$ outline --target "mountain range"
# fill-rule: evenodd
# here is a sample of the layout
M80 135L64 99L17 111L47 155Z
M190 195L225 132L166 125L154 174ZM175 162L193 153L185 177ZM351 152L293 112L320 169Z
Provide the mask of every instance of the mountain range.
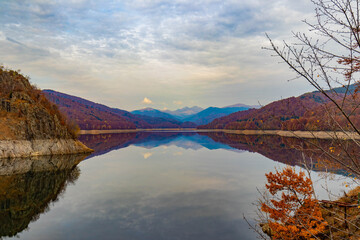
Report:
M66 115L69 119L79 125L80 128L84 130L99 129L123 129L168 128L195 128L197 125L209 123L215 119L239 111L247 110L251 107L243 104L223 108L211 107L205 109L195 106L191 107L187 107L173 111L162 111L151 108L147 108L130 112L117 108L113 108L81 98L52 90L43 90L43 94L53 103L57 105L60 111Z
M177 117L179 119L185 119L185 118L200 112L205 109L202 108L197 106L192 106L194 107L186 107L179 109L178 109L174 111L169 110L165 110L162 112L168 113L172 115Z
M214 120L209 123L197 127L201 129L219 129L242 130L280 130L303 131L336 131L340 130L344 131L354 131L343 115L325 95L317 91L306 93L298 97L292 97L273 102L258 109L250 109L245 111L237 112L228 115ZM342 110L349 116L353 124L358 128L360 127L360 110L355 100L358 99L357 86L352 85L347 91L342 87L327 91L327 94L336 102L342 106Z
M147 108L139 110L132 111L131 113L135 115L142 116L155 117L175 120L183 122L189 122L194 123L197 125L201 125L209 123L215 119L222 117L235 112L247 110L250 108L242 104L242 107L225 107L221 108L215 107L211 107L204 109L198 107L186 108L181 109L174 111L177 115L170 114L171 111L164 112L156 109L151 108Z
M319 92L310 93L304 94L298 97L293 97L273 102L259 109L252 109L240 112L233 113L223 117L216 119L208 124L198 127L204 129L217 129L248 130L256 130L260 129L265 130L278 130L283 129L283 126L292 121L297 120L306 115L310 111L328 102L328 99ZM286 130L292 130L291 128Z
M232 151L241 152L245 151L258 153L272 160L286 164L304 167L304 163L313 165L313 170L318 171L330 171L338 174L342 174L346 171L338 170L342 168L330 163L326 160L327 156L316 150L316 146L312 142L294 138L284 138L280 136L272 135L248 135L234 134L222 132L133 132L129 133L94 134L89 134L81 135L79 140L96 151L88 157L90 158L133 145L145 148L150 150L162 146L176 146L180 148L187 149L198 150L204 148L211 149L222 149ZM317 143L324 149L328 149L333 146L333 142L328 140L318 140ZM354 143L348 143L347 147L357 156L360 154L359 147ZM293 146L303 146L301 149ZM352 161L345 157L346 161ZM323 164L315 164L321 162Z
M68 116L68 118L78 124L81 129L128 129L161 128L189 128L210 129L251 130L332 130L335 125L344 129L348 127L346 121L340 112L333 108L333 104L320 92L310 92L297 97L292 97L272 102L262 107L237 104L220 108L218 107L211 107L204 109L197 106L187 107L173 111L148 108L137 110L130 112L116 108L112 108L80 98L51 90L44 90L43 92L47 98L58 106L60 111ZM360 127L360 108L352 108L352 99L349 95L343 102L345 112L351 112L351 118L355 126ZM346 93L342 87L328 92L336 101L342 99ZM332 118L324 117L330 109L333 113ZM355 93L356 86L351 86L348 91ZM328 119L332 119L333 123L329 123Z

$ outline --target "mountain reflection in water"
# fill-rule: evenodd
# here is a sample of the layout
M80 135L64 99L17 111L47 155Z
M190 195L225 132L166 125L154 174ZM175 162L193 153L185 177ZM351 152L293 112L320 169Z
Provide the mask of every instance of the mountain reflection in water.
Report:
M139 132L132 133L89 135L81 135L80 140L96 151L86 161L82 161L86 156L70 156L44 157L33 159L0 159L0 238L17 238L29 240L48 239L56 240L67 239L85 239L174 240L178 239L195 240L232 240L236 239L251 240L257 238L243 218L243 214L250 220L255 217L256 208L251 204L260 196L256 189L264 186L266 172L273 171L274 167L285 164L301 166L305 162L320 171L329 167L344 176L346 172L327 162L327 157L313 146L315 144L325 149L331 148L336 156L344 157L336 150L343 146L357 155L360 150L348 142L334 142L323 140L300 141L299 139L265 135L251 136L221 133L171 132ZM317 173L312 172L315 184L323 184ZM337 193L342 192L343 188L333 185ZM322 200L328 193L319 194Z
M163 146L168 146L172 145L186 149L198 150L204 147L211 150L214 149L225 149L234 150L235 148L212 139L205 135L200 135L194 132L139 132L135 133L118 133L90 135L81 135L79 140L89 147L96 151L89 157L92 157L102 155L110 151L128 147L132 145L143 147L148 149Z
M49 156L37 157L33 159L0 159L0 237L11 237L28 228L29 223L38 219L41 214L48 211L50 203L58 201L58 196L65 191L66 187L69 183L73 183L78 179L80 172L76 165L86 157L79 155L67 155L65 156Z
M132 145L142 147L149 149L161 146L176 146L185 149L197 150L204 148L211 150L220 149L241 152L245 151L258 153L274 161L293 166L304 166L304 163L313 170L318 171L330 171L347 176L346 170L331 159L333 157L339 159L346 163L350 166L355 163L349 159L344 150L350 152L356 159L360 159L360 147L350 141L338 141L322 139L308 139L304 140L299 138L283 137L275 135L249 135L235 134L220 132L202 132L198 133L194 132L138 132L136 133L121 133L90 135L81 135L80 140L95 151L89 158L107 153L114 150L128 147ZM329 151L331 147L335 147L336 151Z

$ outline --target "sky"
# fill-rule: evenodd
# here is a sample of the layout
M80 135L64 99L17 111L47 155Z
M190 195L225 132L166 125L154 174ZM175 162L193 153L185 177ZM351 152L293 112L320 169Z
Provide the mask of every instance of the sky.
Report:
M264 105L273 101L315 90L303 79L291 80L295 75L269 51L262 48L270 46L265 34L266 32L278 45L284 40L292 42L292 32L307 32L307 26L301 21L314 19L314 7L310 0L120 0L0 0L0 63L6 67L17 70L30 77L32 83L43 89L51 89L126 110L132 110L148 107L173 110L187 106L207 107L211 106L222 107L238 103L253 105L259 104Z

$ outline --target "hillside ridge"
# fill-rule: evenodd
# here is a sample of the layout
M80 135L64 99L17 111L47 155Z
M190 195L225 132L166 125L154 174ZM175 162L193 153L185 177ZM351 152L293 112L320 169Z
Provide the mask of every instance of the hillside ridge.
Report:
M76 137L78 129L76 125L71 123L61 114L56 105L49 102L40 90L30 84L29 79L20 74L19 71L10 70L0 67L0 158L5 157L19 157L35 155L46 155L76 153L89 152L91 150L79 142ZM36 141L41 141L42 145L36 146L33 144Z

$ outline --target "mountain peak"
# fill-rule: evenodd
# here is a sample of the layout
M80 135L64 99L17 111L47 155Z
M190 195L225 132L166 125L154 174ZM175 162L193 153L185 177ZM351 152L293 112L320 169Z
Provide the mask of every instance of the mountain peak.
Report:
M144 108L137 111L152 111L156 110L156 109L148 107Z
M223 107L224 108L237 108L241 107L250 108L255 108L257 109L261 107L260 105L248 105L240 103L236 104L235 104Z
M204 110L203 108L196 106L192 106L194 107L184 107L180 109L175 110L173 111L169 110L163 111L169 114L173 115L181 119L185 118L191 115L196 114Z

